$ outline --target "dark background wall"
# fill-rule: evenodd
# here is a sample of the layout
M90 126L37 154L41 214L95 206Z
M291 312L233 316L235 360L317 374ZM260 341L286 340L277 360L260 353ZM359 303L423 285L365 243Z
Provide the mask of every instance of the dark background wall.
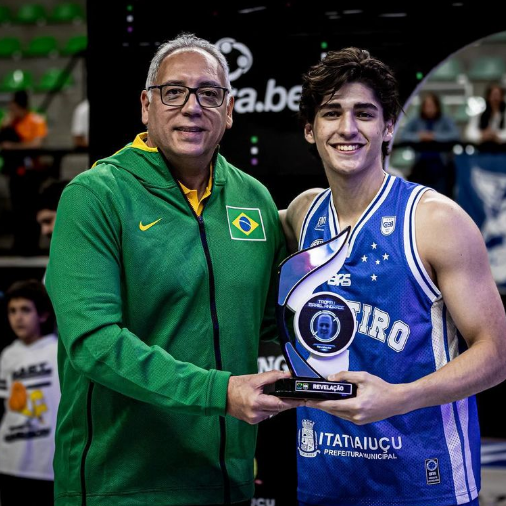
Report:
M255 112L235 112L234 126L222 140L222 152L230 161L267 184L278 204L284 207L300 190L325 184L319 165L309 154L296 120L296 112L282 103L294 86L299 86L301 73L317 61L324 51L354 45L368 50L393 68L399 80L402 98L406 101L428 73L454 52L483 37L506 29L506 22L502 16L493 14L498 5L491 1L386 2L344 1L290 1L180 2L128 0L116 0L106 12L99 1L89 2L88 25L89 34L88 89L91 102L91 160L106 156L133 139L134 135L142 130L139 99L151 57L159 44L183 31L191 31L215 43L226 37L246 45L253 57L252 68L231 83L239 91L249 88L256 92ZM227 55L232 72L239 68L240 51L234 50ZM257 112L259 102L266 108L282 108L278 111ZM257 165L251 163L253 145L258 148ZM252 136L259 138L256 144L251 143Z

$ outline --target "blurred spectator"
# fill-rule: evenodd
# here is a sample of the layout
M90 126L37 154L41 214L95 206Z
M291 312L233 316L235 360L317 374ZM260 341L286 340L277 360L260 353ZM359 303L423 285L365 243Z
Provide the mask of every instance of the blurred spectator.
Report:
M467 141L477 144L484 144L486 146L501 144L506 142L506 123L505 118L506 104L504 98L504 89L498 84L491 84L487 89L485 95L486 109L481 115L471 117L465 131L465 136Z
M3 150L15 150L41 147L43 139L47 136L47 125L45 119L40 115L29 110L29 97L25 90L15 92L8 106L8 112L2 120L0 131L0 148Z
M43 285L35 280L15 282L6 292L8 321L17 339L2 351L0 358L0 397L5 398L5 412L0 425L0 501L2 506L16 506L22 504L48 506L53 504L53 484L54 478L52 464L54 453L54 436L60 393L57 369L57 339L53 332L54 324L54 315L51 303Z
M441 142L454 142L460 140L459 130L453 120L442 112L442 107L439 97L434 93L428 93L423 99L421 104L419 116L412 119L407 123L402 132L401 137L401 141L408 142L428 142L432 141Z
M421 104L419 116L412 119L408 122L402 131L400 137L401 142L416 143L412 146L416 150L415 162L409 179L432 188L452 198L455 179L455 169L450 146L440 145L444 143L451 143L460 141L459 131L454 121L448 116L443 113L440 98L434 93L429 93L424 96Z
M89 102L87 98L77 105L73 113L71 131L75 148L87 148L89 143Z
M48 180L42 187L37 200L37 210L36 219L41 229L41 233L50 240L53 232L56 215L57 206L64 188L69 182L69 180Z
M47 125L43 116L29 110L29 98L26 91L16 91L9 103L8 112L2 122L0 129L0 147L4 161L4 171L9 177L9 186L12 214L11 225L14 237L13 253L24 255L32 255L38 252L39 233L37 224L35 220L35 201L40 185L47 176L45 167L41 164L38 156L30 153L31 149L40 148L47 133Z

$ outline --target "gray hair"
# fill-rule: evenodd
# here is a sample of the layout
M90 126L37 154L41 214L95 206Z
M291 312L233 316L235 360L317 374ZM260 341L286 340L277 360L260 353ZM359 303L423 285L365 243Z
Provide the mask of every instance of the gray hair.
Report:
M195 49L207 52L210 55L215 58L224 72L226 87L230 90L231 88L229 76L229 67L225 57L214 44L191 33L182 33L175 38L160 45L151 61L148 71L145 88L147 88L155 83L160 66L164 59L171 54L179 50L190 50ZM149 99L151 100L151 89L148 92Z

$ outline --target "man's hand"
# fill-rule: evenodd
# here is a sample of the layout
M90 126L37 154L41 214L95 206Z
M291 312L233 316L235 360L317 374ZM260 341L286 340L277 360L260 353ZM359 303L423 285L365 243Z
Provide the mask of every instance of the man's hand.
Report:
M307 400L306 406L323 410L331 414L352 422L358 425L362 425L380 420L409 411L404 404L405 400L404 389L405 385L390 384L378 377L365 372L345 371L338 374L330 375L328 379L332 381L347 381L357 385L357 396L353 398L340 400Z
M251 424L256 424L285 410L306 404L304 400L286 399L282 399L275 396L269 395L263 393L263 386L272 384L281 379L290 377L290 372L274 371L264 372L266 373L238 376L231 376L229 380L227 396L227 414Z

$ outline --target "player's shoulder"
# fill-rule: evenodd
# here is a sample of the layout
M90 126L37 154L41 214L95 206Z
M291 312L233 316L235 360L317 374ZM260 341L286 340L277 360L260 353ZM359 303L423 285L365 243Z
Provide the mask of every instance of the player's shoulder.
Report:
M468 215L455 201L444 195L433 190L428 190L421 197L417 212L417 220L421 220L431 222L433 226L440 225L445 225L452 222L463 220L467 223L470 219Z
M418 246L430 257L436 254L453 255L456 250L462 252L484 247L481 233L474 222L464 209L451 199L435 191L427 191L422 197L416 212L416 232Z

